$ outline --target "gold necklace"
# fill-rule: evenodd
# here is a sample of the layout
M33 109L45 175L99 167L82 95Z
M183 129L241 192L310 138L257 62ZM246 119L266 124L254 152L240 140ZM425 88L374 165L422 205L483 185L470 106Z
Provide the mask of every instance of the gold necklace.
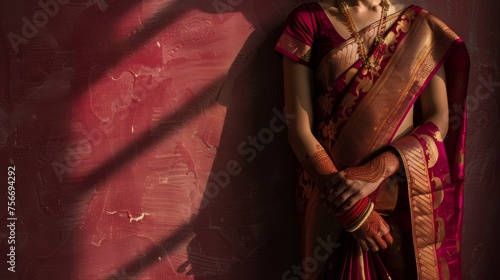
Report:
M357 30L353 20L349 12L347 3L343 0L339 0L338 3L340 9L343 15L343 22L351 33L351 35L355 40L358 45L358 54L363 63L366 68L370 70L380 65L378 59L376 60L368 58L367 50L364 43L363 39ZM387 17L387 12L390 6L389 0L381 0L380 5L382 7L381 16L376 37L375 38L375 46L383 42L383 34L384 34Z

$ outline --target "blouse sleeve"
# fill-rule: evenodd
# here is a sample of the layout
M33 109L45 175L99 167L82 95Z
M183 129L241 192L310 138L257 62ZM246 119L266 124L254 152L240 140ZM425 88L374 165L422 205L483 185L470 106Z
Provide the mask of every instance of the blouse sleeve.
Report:
M274 49L275 51L288 57L295 61L300 63L312 69L311 56L312 58L312 48L314 36L312 16L311 12L306 4L302 4L295 8L290 14L287 19L285 29L278 41Z

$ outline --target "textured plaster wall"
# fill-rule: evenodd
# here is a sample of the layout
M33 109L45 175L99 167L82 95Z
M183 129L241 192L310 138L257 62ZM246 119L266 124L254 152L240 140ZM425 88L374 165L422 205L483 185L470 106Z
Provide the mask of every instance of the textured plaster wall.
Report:
M281 60L272 50L288 13L298 2L290 0L82 0L36 1L0 2L0 149L1 153L0 182L0 273L1 279L277 279L294 264L299 264L292 187L293 155L287 143L282 113ZM497 219L500 197L498 172L499 122L499 59L498 2L459 1L412 1L438 15L467 42L472 62L470 85L466 199L463 251L464 279L491 279L494 263L491 256L499 249ZM17 217L15 228L16 273L7 271L8 238L7 217ZM15 165L15 214L7 213L7 168Z

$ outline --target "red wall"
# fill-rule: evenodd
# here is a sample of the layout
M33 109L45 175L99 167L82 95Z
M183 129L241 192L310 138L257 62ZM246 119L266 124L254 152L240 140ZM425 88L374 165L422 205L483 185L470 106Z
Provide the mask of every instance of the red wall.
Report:
M7 182L7 166L15 166L15 207L13 215L1 210L0 223L10 224L7 217L15 217L15 273L7 271L6 256L10 251L8 227L0 226L0 279L277 279L294 264L298 264L297 235L294 215L292 177L294 157L287 143L282 114L281 68L280 59L272 50L288 13L297 3L291 0L154 0L148 1L78 0L40 1L53 3L44 9L37 1L1 2L0 144L2 162L0 179ZM498 213L499 181L493 169L499 165L498 90L500 79L498 72L498 54L499 34L493 5L482 1L413 1L436 13L467 42L472 60L470 86L465 228L463 246L465 279L486 279L491 271L493 249L498 247L495 237L500 231L492 225ZM7 185L2 183L1 209L7 208Z

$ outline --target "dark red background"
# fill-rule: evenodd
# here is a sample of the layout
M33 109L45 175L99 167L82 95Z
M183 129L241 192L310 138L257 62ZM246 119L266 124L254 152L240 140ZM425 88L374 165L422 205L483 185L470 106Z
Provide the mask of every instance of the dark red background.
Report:
M16 273L9 273L5 262L8 251L6 226L0 226L0 279L278 279L293 264L299 263L293 203L292 174L294 157L287 143L285 131L271 128L282 127L279 111L283 109L280 59L272 50L288 13L298 2L290 0L160 0L143 1L83 0L61 1L46 19L36 13L42 9L36 1L1 2L0 86L1 209L7 209L7 165L16 165ZM467 172L463 250L464 279L492 279L495 264L492 257L498 248L499 181L498 177L499 117L499 62L498 2L472 1L412 1L435 13L467 42L472 62L469 93ZM40 27L23 32L23 16L33 24L34 16ZM13 34L26 37L18 45L12 43ZM7 211L1 210L0 224L7 223ZM213 197L208 204L202 197Z

